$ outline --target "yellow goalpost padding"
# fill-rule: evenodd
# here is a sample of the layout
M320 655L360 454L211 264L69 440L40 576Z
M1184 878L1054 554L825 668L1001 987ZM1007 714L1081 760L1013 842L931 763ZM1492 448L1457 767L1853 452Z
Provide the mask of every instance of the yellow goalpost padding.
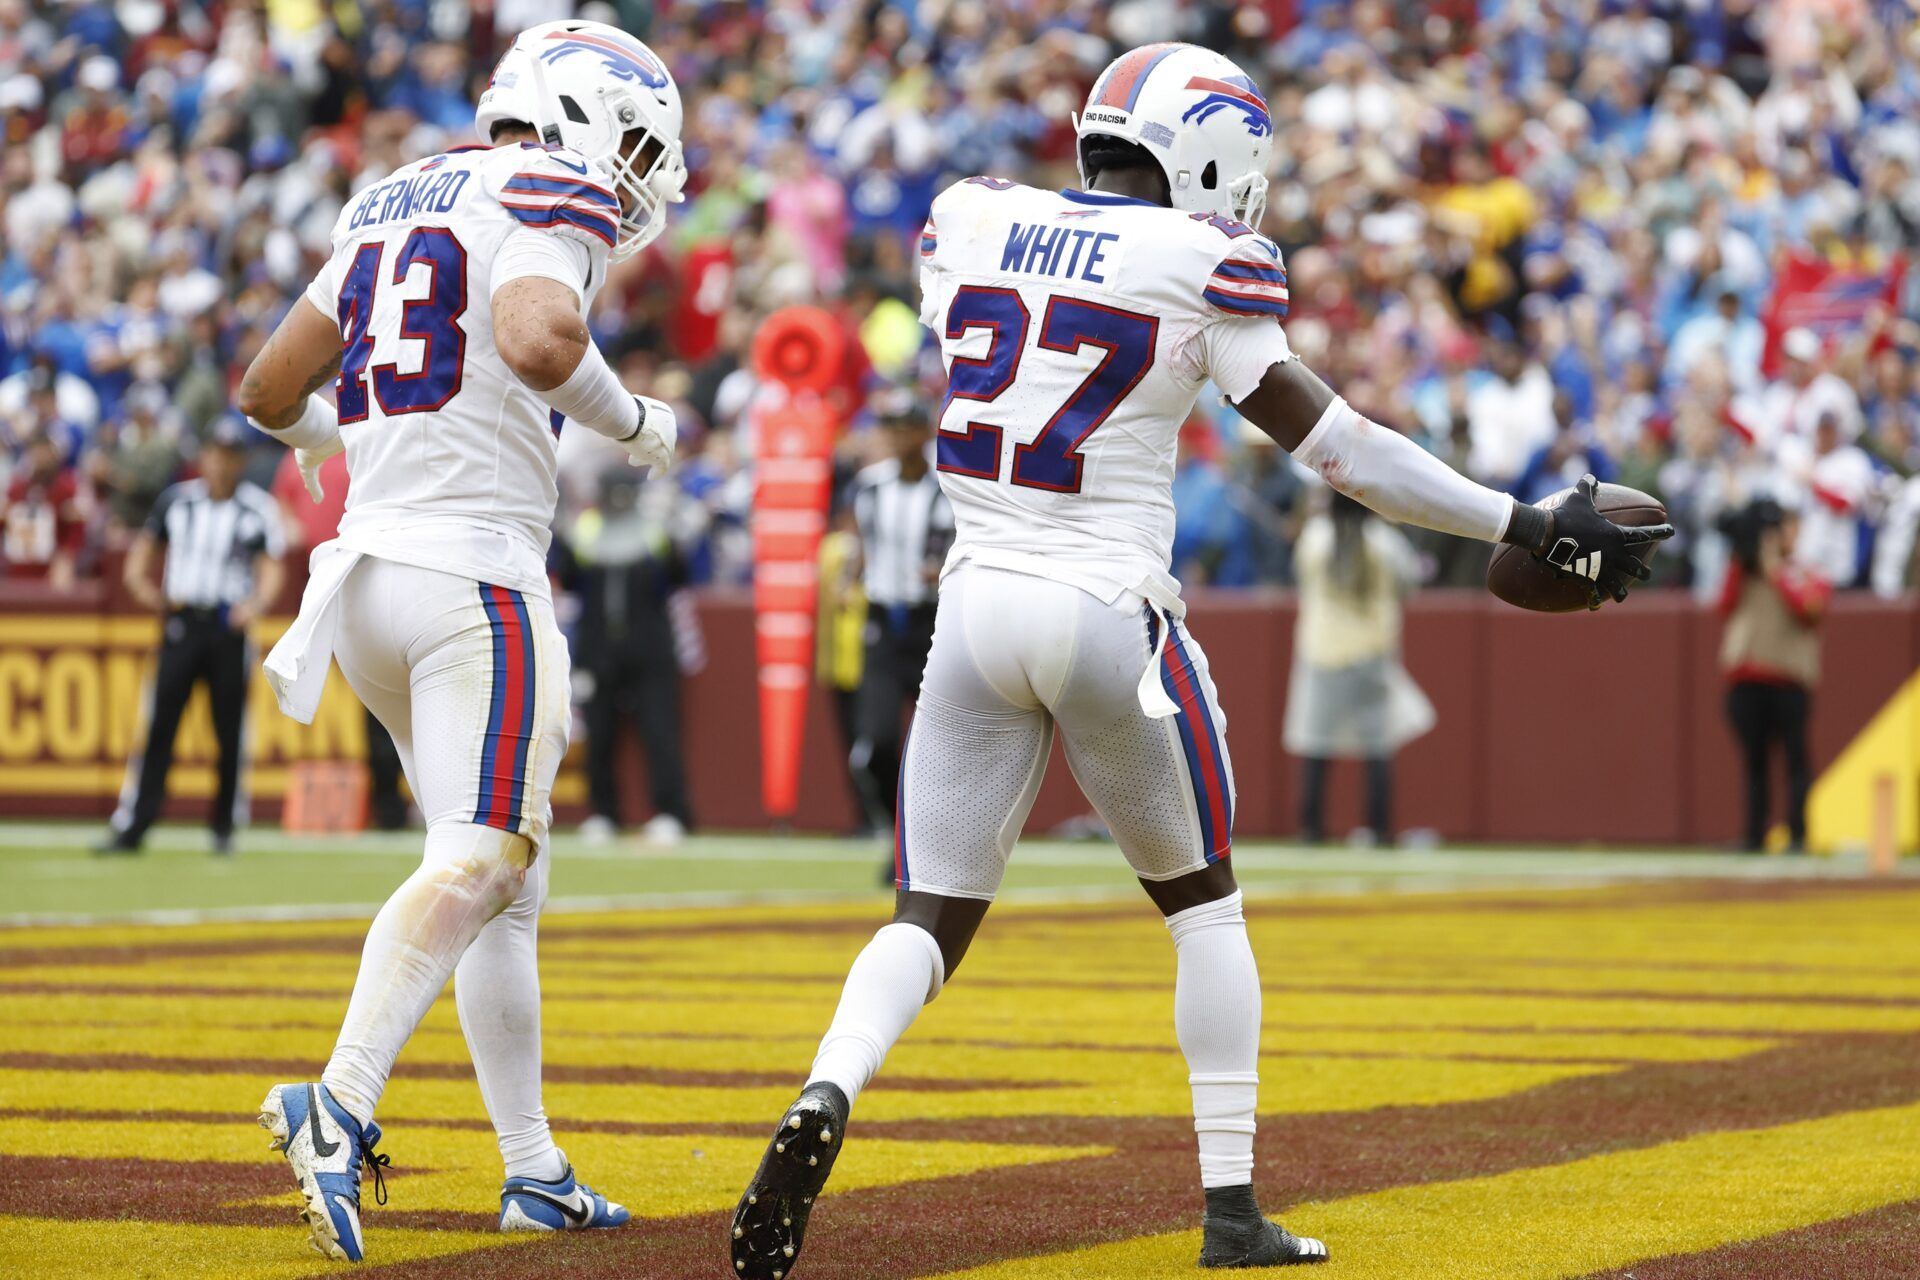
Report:
M1890 783L1894 837L1902 853L1920 851L1920 675L1919 671L1904 682L1897 692L1814 783L1808 803L1808 841L1815 852L1828 853L1870 846L1877 821L1876 809L1887 802L1879 796Z

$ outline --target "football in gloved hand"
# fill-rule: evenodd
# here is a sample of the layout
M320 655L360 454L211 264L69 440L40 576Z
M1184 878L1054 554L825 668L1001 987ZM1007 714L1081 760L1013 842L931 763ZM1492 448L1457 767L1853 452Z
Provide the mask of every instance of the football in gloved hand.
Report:
M1589 610L1592 588L1588 580L1560 572L1546 561L1519 546L1502 543L1495 548L1487 570L1486 583L1488 590L1502 601L1528 610L1553 613ZM1627 527L1658 525L1667 521L1665 508L1649 494L1621 485L1600 483L1594 502L1600 514L1615 524ZM1574 490L1570 487L1543 500L1537 505L1550 509L1558 507ZM1647 543L1628 551L1644 564L1652 557L1657 543Z

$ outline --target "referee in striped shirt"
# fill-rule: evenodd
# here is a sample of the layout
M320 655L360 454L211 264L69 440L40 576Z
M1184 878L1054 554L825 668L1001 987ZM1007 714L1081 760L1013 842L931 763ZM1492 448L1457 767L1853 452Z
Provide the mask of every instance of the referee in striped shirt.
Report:
M199 455L201 477L173 485L161 494L126 560L123 582L137 602L164 615L163 637L156 664L146 746L129 766L130 794L124 793L109 838L97 852L136 853L164 804L176 733L192 689L202 680L207 684L219 753L217 793L209 820L215 854L230 854L238 814L243 722L251 667L248 627L277 597L283 584L284 532L278 507L264 490L241 479L245 463L244 426L234 418L221 421ZM152 573L157 550L164 552L163 578L156 586Z
M856 701L856 736L849 765L874 829L892 829L907 703L918 695L933 636L940 566L953 539L954 517L928 459L932 434L929 414L908 392L896 392L880 397L876 405L887 456L862 470L853 481L850 504L859 535L863 583L868 605L863 671Z

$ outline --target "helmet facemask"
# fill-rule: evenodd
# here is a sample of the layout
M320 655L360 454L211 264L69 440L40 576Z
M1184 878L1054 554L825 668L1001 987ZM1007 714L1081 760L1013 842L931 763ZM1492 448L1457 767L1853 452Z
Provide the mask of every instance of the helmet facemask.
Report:
M619 260L638 252L665 231L667 205L684 199L683 189L687 174L679 144L645 126L627 133L606 160L621 207L619 234L610 257Z
M1235 180L1228 186L1228 195L1235 219L1249 227L1259 230L1267 198L1268 180L1262 173L1248 172Z

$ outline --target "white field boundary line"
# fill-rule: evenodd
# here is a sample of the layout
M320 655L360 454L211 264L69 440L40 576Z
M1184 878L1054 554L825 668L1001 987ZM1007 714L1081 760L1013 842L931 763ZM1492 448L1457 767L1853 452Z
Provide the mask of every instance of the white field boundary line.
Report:
M370 919L383 903L284 904L193 909L173 909L101 914L77 913L23 913L0 915L0 928L123 924L142 925L185 925L215 923L262 923ZM881 891L856 892L823 890L695 891L676 893L561 896L549 899L542 914L579 914L676 909L726 909L801 904L826 905L874 905L879 909ZM1044 905L1146 900L1138 889L1089 887L1064 889L1011 889L999 895L1002 902Z
M1284 889L1273 885L1244 886L1249 903L1283 916L1287 902L1304 898L1361 897L1386 893L1401 896L1439 896L1461 893L1495 893L1547 889L1556 891L1601 888L1660 879L1648 876L1594 874L1581 877L1533 878L1522 875L1392 877L1332 876L1288 884ZM113 925L177 926L220 923L277 923L372 919L383 903L272 904L112 913L0 913L0 930L39 927L79 927ZM547 901L545 914L594 914L635 911L750 908L785 905L874 906L877 921L883 909L881 891L809 890L738 891L560 896ZM1026 906L1075 905L1133 902L1150 911L1141 892L1133 886L1018 887L1002 891L996 901Z
M1283 844L1250 843L1234 851L1234 865L1251 870L1298 872L1321 876L1521 875L1530 880L1610 878L1846 879L1863 874L1863 857L1783 858L1718 854L1551 849L1319 850ZM869 865L884 857L885 846L828 837L694 837L689 844L669 847L646 846L635 841L593 846L562 835L555 843L554 856L569 861L601 861L639 865L677 862L798 862L834 865ZM357 833L344 848L337 837L294 836L263 829L243 836L241 853L327 857L402 857L417 854L421 833ZM1055 841L1044 837L1021 843L1014 856L1023 865L1071 867L1120 867L1124 861L1111 843ZM88 848L100 834L77 824L22 824L0 824L0 859L12 842L64 849ZM150 840L156 852L204 851L204 836L194 829L162 829ZM1898 874L1920 876L1920 860L1900 864Z

